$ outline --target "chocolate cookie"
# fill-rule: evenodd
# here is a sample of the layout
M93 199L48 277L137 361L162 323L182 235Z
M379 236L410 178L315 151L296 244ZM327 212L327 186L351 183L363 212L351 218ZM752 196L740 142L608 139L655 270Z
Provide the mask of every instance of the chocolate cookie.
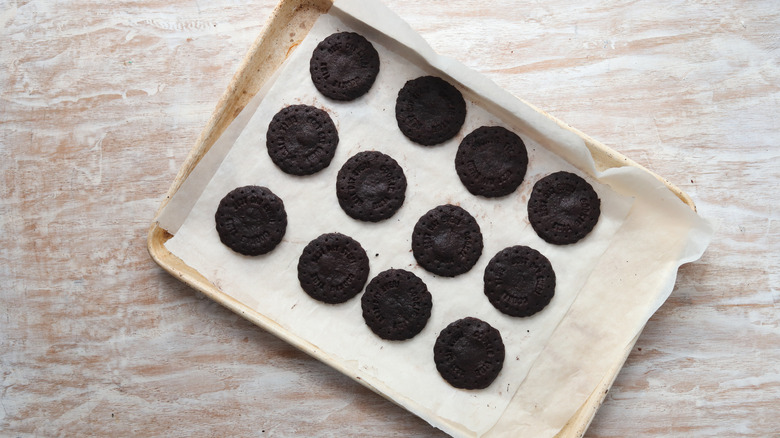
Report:
M572 173L561 171L544 177L535 184L527 205L529 221L536 232L541 238L549 243L560 245L571 244L577 242L586 236L595 227L600 215L600 199L590 184L580 177Z
M369 328L380 337L387 340L405 340L416 336L425 326L431 314L432 304L432 298L424 282L411 272L399 269L389 269L381 273L370 281L361 300L363 317Z
M298 278L302 288L308 295L317 300L332 304L343 303L358 294L363 288L367 280L369 271L369 262L365 251L359 243L350 237L339 233L323 234L313 240L305 247L299 259L298 266Z
M501 312L511 316L522 317L533 315L541 310L550 302L554 295L556 283L556 276L551 264L547 258L537 251L526 246L515 246L506 248L495 255L487 265L484 275L484 292L493 306Z
M466 104L460 92L452 85L440 78L431 76L424 76L407 82L399 92L396 103L396 119L399 127L403 134L411 140L422 145L430 146L438 144L450 139L458 133L465 120L466 110Z
M339 139L335 125L327 112L312 106L304 105L291 105L280 110L273 118L269 125L266 138L266 142L268 153L273 162L284 172L293 175L311 175L327 167L333 158Z
M514 133L502 127L496 126L484 126L475 130L466 136L460 144L456 155L455 164L457 174L464 185L472 194L487 197L499 197L513 193L522 182L527 170L528 158L525 146L521 138Z
M270 252L280 243L286 231L287 217L282 200L265 187L253 186L238 187L228 193L220 202L215 214L216 228L222 243L238 253L251 256L261 255Z
M447 277L452 277L465 273L473 267L481 255L483 247L483 240L480 228L473 216L461 207L448 204L439 206L429 211L419 219L414 228L412 238L412 248L414 257L420 266L432 273Z
M443 378L454 387L464 389L483 389L488 387L495 379L502 369L505 356L505 348L499 331L480 319L467 317L449 324L439 335L434 346L434 359L437 369Z
M313 52L310 61L310 72L314 85L323 95L334 100L345 101L353 100L367 93L375 81L379 71L380 62L378 54L371 43L358 33L344 32L333 34L320 42Z
M376 222L390 218L403 205L407 185L406 178L401 167L393 158L380 152L374 151L365 151L352 156L342 167L338 172L336 189L339 203L343 210L352 218L364 221Z

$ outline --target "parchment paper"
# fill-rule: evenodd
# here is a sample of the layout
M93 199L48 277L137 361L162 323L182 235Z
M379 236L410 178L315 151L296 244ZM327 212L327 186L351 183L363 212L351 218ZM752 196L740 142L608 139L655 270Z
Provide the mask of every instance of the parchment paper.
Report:
M323 15L283 66L200 163L157 220L174 236L165 246L227 294L280 324L283 328L317 346L323 352L434 425L456 435L507 435L550 436L556 433L587 398L623 349L671 292L678 264L700 257L709 238L708 226L655 179L637 168L619 168L598 174L581 138L561 128L476 73L447 58L438 57L403 21L376 2L337 1L329 14ZM370 278L389 268L409 269L425 281L433 297L433 313L425 329L411 341L387 342L375 336L362 321L359 296L342 305L326 305L313 300L301 290L297 280L297 261L304 246L318 235L336 230L357 239L370 255ZM593 185L602 201L602 215L593 233L575 245L555 246L540 240L528 223L525 204L535 181L558 169L578 173ZM525 181L513 196L490 200L469 195L454 170L454 157L462 137L482 125L501 125L521 135L529 151L529 166ZM339 130L340 142L330 167L310 177L293 177L276 169L265 150L265 133L272 116L284 106L299 103L313 105L328 111ZM456 390L439 377L432 359L432 347L439 332L449 323L466 315L481 318L501 331L507 354L503 371L488 389L477 391ZM492 307L483 294L482 274L490 258L504 247L520 244L530 246L548 256L557 274L555 299L541 312L529 318L509 318ZM437 277L417 266L411 252L411 232L418 218L430 209L445 203L459 204L476 217L485 239L483 256L471 271L453 279ZM232 189L249 183L268 187L283 199L288 216L288 230L282 243L270 254L254 258L237 255L221 244L214 228L214 213L221 198ZM339 208L335 193L336 172L349 157L362 150L379 150L396 158L409 180L405 205L391 219L374 225L352 220ZM397 128L393 111L398 91L408 79L431 73L457 83L468 103L466 122L459 135L442 145L424 148L407 140ZM332 32L354 30L370 39L380 54L381 69L370 93L350 103L330 101L316 92L308 72L309 57L316 44Z

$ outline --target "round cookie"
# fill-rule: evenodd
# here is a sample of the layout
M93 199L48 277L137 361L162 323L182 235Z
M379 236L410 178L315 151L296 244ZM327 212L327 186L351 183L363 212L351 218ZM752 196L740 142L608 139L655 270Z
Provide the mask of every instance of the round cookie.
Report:
M280 110L273 118L267 130L266 143L268 153L273 162L285 173L301 176L313 174L327 167L335 154L339 139L335 125L327 112L309 105L291 105Z
M381 273L370 281L361 300L363 317L368 327L378 336L387 340L405 340L416 336L425 326L431 314L432 304L432 298L424 282L411 272L399 269L389 269Z
M348 101L353 100L367 93L375 81L379 71L380 62L378 54L372 44L362 36L356 33L349 32L333 33L319 43L313 52L310 61L310 72L313 83L320 93L329 98L341 101Z
M537 251L526 246L515 246L506 248L495 255L487 265L484 275L484 292L493 306L504 314L517 317L524 317L532 315L542 310L550 302L554 295L556 283L556 276L551 264L547 258Z
M396 118L399 128L406 137L419 144L427 146L436 145L452 138L457 134L465 121L466 111L466 104L460 92L452 85L440 78L432 76L423 76L407 82L399 92L396 102Z
M439 206L429 211L419 219L414 228L412 236L412 246L413 254L418 264L431 273L447 277L453 277L469 271L476 263L482 253L483 245L483 240L479 225L471 214L462 208L448 204Z
M486 322L472 317L467 317L449 324L438 336L434 346L434 361L441 376L454 387L464 389L483 389L488 387L495 379L502 369L505 356L505 348L499 331Z
M365 251L359 243L350 237L339 233L326 233L311 241L304 249L299 259L298 266L298 278L302 288L308 295L317 300L331 304L342 303L357 295L363 288L367 280L369 271L369 261Z
M590 184L582 178L572 173L561 171L547 176L538 181L534 186L528 202L527 208L529 220L536 233L545 241L552 244L562 245L576 243L590 233L598 221L600 214L600 199Z
M514 133L502 127L496 126L482 126L466 136L459 145L455 160L455 166L457 174L464 185L472 194L489 198L505 196L513 193L522 182L527 170L528 160L526 148L521 138Z
M400 166L392 157L377 151L365 151L352 156L342 167L338 172L336 190L339 203L342 209L352 218L363 221L376 222L387 219L394 215L404 202L407 183L403 170Z
M274 249L281 241L286 231L287 217L283 201L268 189L264 187L250 185L234 189L221 199L215 215L216 229L222 242L234 251L244 255L253 256L264 254Z

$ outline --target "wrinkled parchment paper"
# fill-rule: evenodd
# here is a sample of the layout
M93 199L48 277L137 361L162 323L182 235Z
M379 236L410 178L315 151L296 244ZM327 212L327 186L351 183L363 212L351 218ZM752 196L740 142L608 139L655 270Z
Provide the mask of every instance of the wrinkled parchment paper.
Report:
M321 16L308 35L208 153L158 218L160 225L174 235L165 246L228 295L279 324L284 329L316 346L330 359L428 421L452 434L467 436L553 436L588 398L608 369L621 359L626 347L672 290L678 265L699 258L709 240L709 226L653 177L637 168L617 168L598 173L582 140L453 60L436 55L406 24L376 1L337 1L329 13ZM341 305L323 305L302 292L297 279L297 262L304 246L320 234L337 231L354 237L366 249L370 260L370 278L389 268L409 269L425 281L433 297L432 316L423 332L407 342L382 341L364 325L359 296ZM595 188L602 202L602 215L593 233L575 245L555 246L542 241L529 225L525 206L535 181L559 169L583 175ZM514 194L500 199L485 199L469 195L454 170L454 159L460 139L482 125L501 125L521 135L527 146L530 166L524 182ZM265 133L272 116L284 106L303 103L327 110L339 130L340 142L330 166L312 177L287 176L273 165L265 149ZM466 391L452 388L439 376L431 356L437 334L450 322L467 316L481 318L500 330L507 350L504 368L495 382L486 390ZM506 246L528 245L548 256L558 276L555 297L543 311L529 318L511 318L495 310L484 296L482 276L489 259ZM447 203L458 204L476 216L485 240L483 254L474 269L453 279L435 276L417 266L411 251L411 232L418 218L433 207ZM214 227L214 213L221 198L233 188L250 184L268 187L284 200L289 223L284 240L272 253L258 257L242 257L221 244ZM397 159L408 179L406 203L390 220L375 224L352 220L340 209L335 192L336 174L343 163L356 152L376 149ZM406 81L425 74L441 76L458 85L468 102L466 123L457 137L437 147L422 147L407 140L397 128L394 112L396 94ZM368 94L352 102L334 102L317 93L309 77L308 60L316 44L333 32L356 31L367 37L379 52L381 65L378 79Z

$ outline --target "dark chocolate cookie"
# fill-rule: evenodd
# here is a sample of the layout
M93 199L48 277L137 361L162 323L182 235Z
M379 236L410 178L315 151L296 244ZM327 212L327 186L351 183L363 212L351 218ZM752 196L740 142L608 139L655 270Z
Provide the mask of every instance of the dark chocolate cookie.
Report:
M422 145L430 146L438 144L450 139L457 134L465 121L466 111L466 104L460 92L452 85L440 78L431 76L425 76L408 81L399 92L396 103L396 119L399 127L403 134L411 140Z
M538 181L534 186L527 206L529 221L536 232L541 238L549 243L561 245L570 244L577 242L586 236L595 227L600 215L600 199L590 184L580 177L572 173L561 171L547 176Z
M342 209L352 218L364 221L377 222L391 217L402 205L405 199L405 194L407 183L403 170L397 162L388 155L375 151L365 151L352 156L339 170L337 178L337 198Z
M483 389L488 387L495 379L502 369L505 356L505 348L499 331L480 319L467 317L449 324L439 335L434 346L434 359L437 369L443 378L454 387L464 389Z
M522 317L533 315L543 309L550 302L554 295L556 283L556 276L551 264L547 258L537 251L526 246L515 246L506 248L495 255L487 265L484 275L484 292L493 306L501 312L511 316Z
M371 43L358 33L344 32L333 34L320 42L313 52L310 61L310 72L314 85L323 95L334 100L347 101L353 100L367 93L375 81L379 71L380 62L378 54Z
M439 206L429 211L419 219L414 228L412 238L412 246L413 254L419 265L430 272L441 276L452 277L465 273L473 267L481 255L483 247L483 240L479 225L471 214L462 208L448 204Z
M311 175L327 167L333 158L339 139L335 125L327 112L312 106L304 105L291 105L280 110L273 118L268 127L266 142L268 153L273 162L284 172L293 175Z
M369 261L365 251L359 243L350 237L339 233L324 234L313 240L305 247L299 259L298 266L298 278L302 288L308 295L317 300L332 304L343 303L358 294L363 288L367 280L369 271Z
M484 126L475 130L466 136L460 144L456 155L455 164L457 174L464 185L472 194L487 197L499 197L508 195L515 191L522 182L527 170L528 158L525 146L521 138L514 133L502 127L496 126Z
M245 255L254 256L267 253L274 249L281 241L286 231L287 217L282 200L265 187L253 186L238 187L228 193L220 202L215 215L216 229L223 244L235 251Z
M405 340L416 336L426 325L431 313L432 305L432 298L424 282L412 273L408 271L397 269L390 269L379 274L369 282L361 301L364 320L370 329L381 338L388 340Z

